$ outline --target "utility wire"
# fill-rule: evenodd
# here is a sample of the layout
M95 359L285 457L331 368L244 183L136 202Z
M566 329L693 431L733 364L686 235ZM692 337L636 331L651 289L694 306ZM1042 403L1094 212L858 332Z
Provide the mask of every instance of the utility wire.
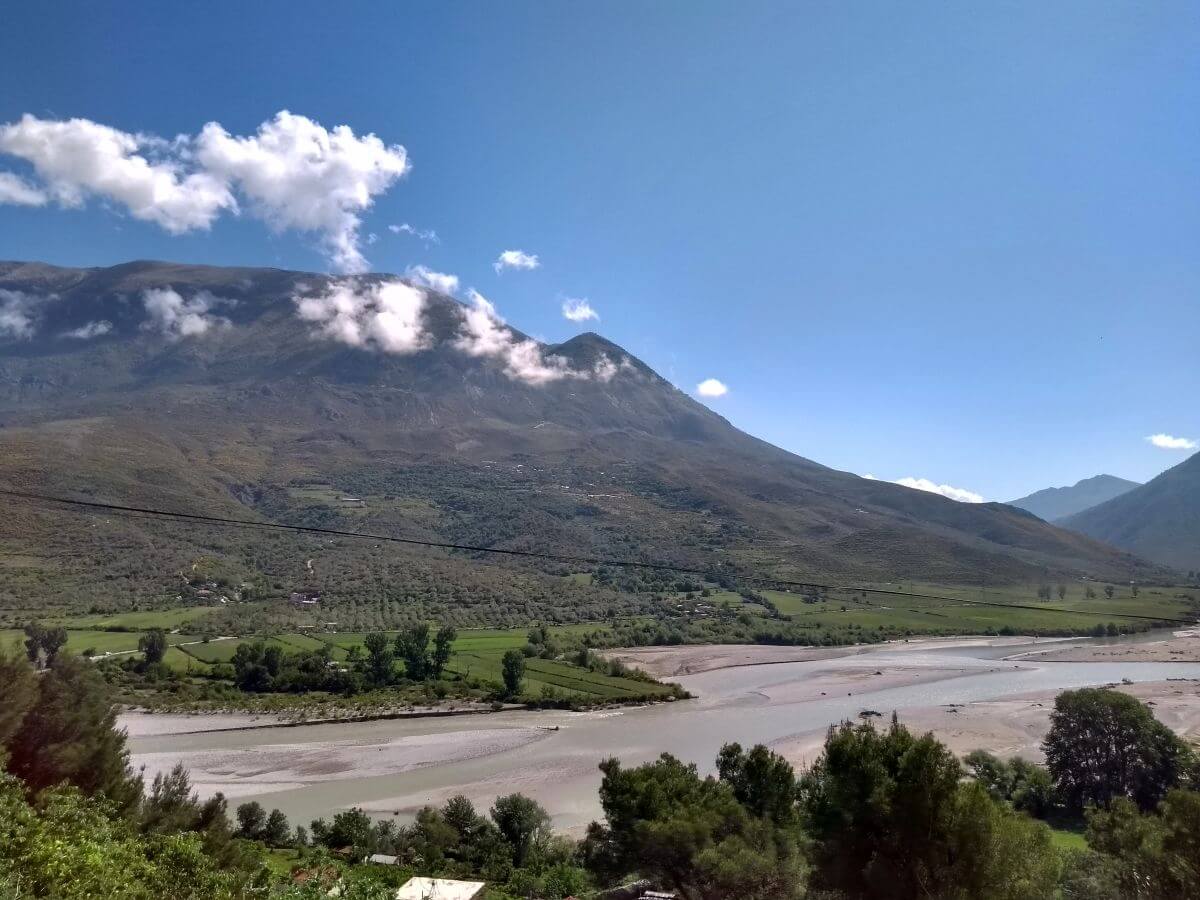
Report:
M621 566L694 575L709 579L737 573L723 573L663 563L568 555L503 548L477 546L284 523L265 522L81 500L0 488L0 496L7 496L37 503L55 504L122 514L142 518L166 518L194 522L211 526L268 529L388 542L420 547L502 555L592 566ZM745 582L830 591L874 593L882 595L936 600L982 606L1095 616L1087 611L967 599L887 589L832 585L759 576L738 576L738 580ZM1114 617L1192 625L1191 620L1113 613Z

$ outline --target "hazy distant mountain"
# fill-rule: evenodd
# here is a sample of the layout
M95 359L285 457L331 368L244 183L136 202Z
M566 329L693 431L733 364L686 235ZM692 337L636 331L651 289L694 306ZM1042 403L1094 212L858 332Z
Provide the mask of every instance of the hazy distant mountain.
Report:
M542 345L448 296L428 291L415 321L406 296L362 300L390 277L368 276L337 298L328 292L344 282L311 273L138 262L105 269L65 269L31 263L0 263L0 417L0 485L195 510L338 525L459 543L654 560L728 572L831 579L1028 580L1053 574L1110 577L1154 570L1116 550L1002 504L969 504L828 468L746 435L599 334L584 334L558 345ZM121 519L99 522L14 509L0 519L0 547L22 559L21 579L40 590L70 569L74 579L57 590L137 592L146 567L173 572L201 552L281 578L291 562L197 537L180 550L156 523ZM87 574L97 553L115 574L98 579ZM131 552L150 562L115 571ZM363 505L342 506L341 495L367 499Z
M1062 521L1062 525L1134 552L1145 558L1185 571L1200 571L1200 454L1196 454L1145 484L1122 495Z
M1044 489L1017 500L1010 501L1010 505L1026 510L1049 522L1053 522L1105 502L1138 487L1140 483L1105 474L1081 480L1073 486Z

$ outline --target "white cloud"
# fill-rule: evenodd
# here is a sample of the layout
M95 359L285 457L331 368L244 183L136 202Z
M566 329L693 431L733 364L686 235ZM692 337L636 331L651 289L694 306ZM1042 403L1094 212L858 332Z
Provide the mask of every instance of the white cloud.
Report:
M1154 446L1162 449L1179 450L1196 450L1200 445L1194 440L1162 433L1158 433L1153 435L1147 436L1146 440Z
M562 315L567 319L573 322L581 322L589 320L600 320L598 314L586 298L566 298L562 305Z
M41 206L49 202L49 197L46 192L30 184L15 174L7 172L0 172L0 204L8 204L32 206Z
M222 316L210 314L212 307L233 302L215 296L207 291L200 291L188 300L172 288L157 288L143 291L142 301L149 318L143 325L144 329L158 332L173 341L188 337L203 335L213 329L230 327L230 321Z
M455 342L456 347L469 355L493 357L500 361L506 376L530 384L539 385L564 378L587 378L591 374L571 369L567 360L560 356L545 354L541 345L533 339L518 339L497 312L493 304L475 290L469 290L471 305L464 310L464 331Z
M78 328L67 331L62 334L62 337L85 340L90 339L110 333L113 327L112 323L106 320L98 320L89 322Z
M422 316L426 298L423 290L400 281L363 284L352 278L331 283L325 293L317 296L293 298L300 318L318 325L320 334L351 346L360 347L375 347L389 353L408 354L430 347L431 341L424 327Z
M443 294L455 295L459 288L459 280L456 275L434 271L423 265L416 265L407 267L405 274L408 278Z
M894 483L910 488L937 494L959 502L972 503L984 503L984 498L979 494L969 490L952 486L947 484L939 484L924 478L905 477L896 480Z
M79 207L91 195L123 206L133 217L157 224L173 234L208 228L223 213L238 214L240 196L250 213L278 231L291 229L318 235L336 268L356 273L369 267L358 246L361 215L409 169L406 151L401 145L386 145L372 133L359 137L346 125L328 129L306 117L281 111L249 137L232 136L217 122L209 122L196 137L182 135L168 142L153 136L124 132L86 119L44 120L27 114L16 122L0 125L0 152L27 160L43 184L31 186L10 173L0 173L0 202L40 203L52 199L64 207Z
M0 337L5 336L21 339L31 338L35 332L36 306L50 298L13 290L0 289Z
M402 223L398 225L394 224L388 226L388 229L394 234L405 234L416 237L426 243L439 244L440 239L435 230L431 229L422 230L408 223Z
M717 379L713 378L708 378L697 385L696 390L699 395L704 397L715 398L723 396L727 394L729 389L726 385Z
M498 273L510 268L515 269L532 270L540 267L540 262L537 254L528 254L520 250L507 250L502 252L493 265L494 270Z
M26 114L18 122L0 125L0 152L27 160L44 183L44 190L64 207L79 207L90 194L120 203L135 218L156 223L172 234L207 228L223 210L236 210L237 203L225 179L205 171L186 172L184 160L167 156L152 161L150 156L162 156L163 142L145 136L130 134L85 119L45 120Z
M369 266L357 247L361 213L370 208L376 195L384 192L409 169L406 150L400 145L385 145L374 133L359 137L345 125L328 130L313 120L285 111L261 125L253 137L232 137L215 121L205 125L195 143L195 157L204 168L235 183L261 217L278 230L293 229L321 234L335 264L345 272L365 271Z

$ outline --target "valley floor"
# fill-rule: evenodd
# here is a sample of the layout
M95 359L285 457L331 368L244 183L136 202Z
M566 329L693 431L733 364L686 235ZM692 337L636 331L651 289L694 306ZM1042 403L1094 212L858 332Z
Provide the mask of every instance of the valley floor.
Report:
M586 711L508 711L476 716L276 727L268 720L237 719L238 731L203 731L196 725L220 726L221 717L173 717L174 730L162 719L148 731L142 717L125 715L135 766L146 766L146 778L182 762L202 794L219 790L236 797L255 796L300 821L356 805L380 816L411 816L421 805L441 803L458 792L485 808L498 795L518 790L534 797L553 814L556 829L577 832L597 815L598 763L613 755L632 765L668 751L709 771L723 742L766 743L800 766L812 761L830 724L876 712L884 722L894 709L910 728L933 731L960 754L976 749L1037 758L1056 693L1071 687L1113 684L1154 705L1157 717L1182 734L1200 738L1200 664L1184 662L1051 662L1032 654L1048 642L1005 638L961 638L830 649L728 646L617 650L617 656L673 678L699 698L642 707Z

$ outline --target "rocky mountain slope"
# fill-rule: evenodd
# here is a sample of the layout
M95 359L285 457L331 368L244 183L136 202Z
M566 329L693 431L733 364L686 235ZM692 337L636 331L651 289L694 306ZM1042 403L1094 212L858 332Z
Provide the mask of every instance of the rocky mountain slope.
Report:
M1113 499L1063 520L1061 525L1129 550L1143 557L1183 571L1200 571L1200 454L1196 454L1141 486Z
M951 582L1034 580L1051 574L1126 577L1131 569L1153 578L1156 570L1112 548L1003 504L966 504L823 466L748 436L598 334L584 334L560 345L541 346L503 323L485 301L464 302L386 275L346 281L308 273L137 262L104 269L65 269L34 263L0 263L0 483L59 494L295 522L316 522L422 538L504 547L655 560L737 574L762 573L793 579L924 579ZM0 546L9 562L0 572L0 594L79 590L153 597L197 555L222 560L242 577L258 577L280 589L301 578L306 547L238 539L132 519L105 519L11 505L0 521ZM363 561L325 579L339 591L380 577Z

